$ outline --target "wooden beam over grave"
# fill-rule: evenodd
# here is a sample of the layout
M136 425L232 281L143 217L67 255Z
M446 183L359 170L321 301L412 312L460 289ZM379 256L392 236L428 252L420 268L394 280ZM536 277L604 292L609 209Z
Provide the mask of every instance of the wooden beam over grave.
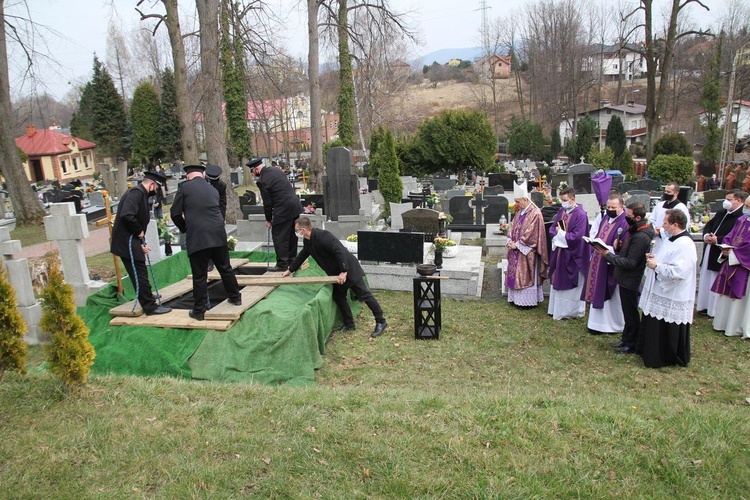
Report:
M264 275L260 276L246 275L238 275L237 279L239 286L266 285L272 285L276 286L281 285L318 284L328 284L337 283L338 276L322 276L300 277L292 277L270 276Z
M204 316L207 320L227 320L236 321L241 315L245 311L270 294L276 287L274 286L247 286L241 290L242 303L241 307L230 304L227 299L206 312Z
M110 322L110 326L131 326L192 329L207 329L221 331L227 331L234 323L234 321L228 320L208 320L200 321L190 318L187 310L174 309L168 313L161 315L143 315L139 317L115 317Z
M166 302L192 291L192 280L187 278L159 290L162 303ZM123 317L137 317L143 315L143 310L138 303L133 311L133 306L136 301L132 300L110 309L109 313L114 316Z

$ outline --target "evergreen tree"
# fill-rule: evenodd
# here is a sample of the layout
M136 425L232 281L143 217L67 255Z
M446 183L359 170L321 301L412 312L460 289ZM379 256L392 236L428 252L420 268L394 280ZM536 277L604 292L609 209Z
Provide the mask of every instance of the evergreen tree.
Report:
M560 128L556 127L551 130L551 143L550 150L553 159L557 157L562 151L562 143L559 129Z
M162 75L161 98L161 114L159 134L160 140L160 148L164 153L166 159L170 161L177 158L183 159L181 136L177 111L177 99L174 75L171 69L167 68Z
M51 343L47 346L48 362L49 370L57 376L68 386L73 386L86 383L87 377L95 356L94 350L88 339L89 331L81 317L77 315L73 288L65 282L57 259L50 261L49 272L49 281L40 294L42 301L42 317L40 323L40 328L51 335Z
M517 158L528 158L537 159L541 158L545 150L545 138L541 126L534 124L531 120L519 119L512 115L510 124L508 128L508 150L510 154Z
M591 164L598 169L609 170L613 168L615 158L613 150L608 146L601 151L599 151L599 147L597 144L593 144L587 156L587 162Z
M22 374L26 374L26 364L27 346L23 339L24 335L27 330L26 324L17 308L16 294L9 280L5 269L0 268L0 381L6 371L16 371Z
M620 170L624 176L633 175L634 173L632 156L629 149L626 148L623 152L619 160L618 166Z
M339 0L338 23L338 55L340 68L339 73L339 84L338 107L339 119L338 132L339 138L345 147L350 148L355 145L355 117L354 86L351 54L349 49L348 20L348 9L347 0Z
M653 147L653 151L654 157L661 155L677 155L692 158L693 149L691 144L685 137L684 135L677 132L673 132L665 134L656 141Z
M719 36L714 55L709 61L707 71L703 72L705 82L700 99L700 104L704 111L705 125L701 125L701 130L707 136L702 153L704 163L710 166L712 171L720 157L720 145L723 132L718 123L722 115L721 96L721 60L723 40L723 35Z
M242 158L249 158L252 154L250 135L247 123L247 104L244 81L245 81L243 56L241 41L236 35L232 36L230 29L229 14L226 3L222 3L221 26L220 53L222 76L222 84L225 102L225 111L228 130L229 150L239 164Z
M93 83L90 81L83 86L79 103L78 108L72 115L70 123L71 134L75 136L88 140L93 140L93 132L94 126L93 117L94 91Z
M378 128L373 131L370 142L370 158L372 159L377 155L379 146L382 142L385 136L385 132L382 126L378 126ZM373 179L378 177L378 171L377 164L371 161L367 171L367 177Z
M125 149L127 126L127 118L123 100L117 91L110 75L95 55L94 60L94 75L92 80L93 98L91 109L92 139L97 145L103 156L119 157L125 154Z
M382 195L385 201L385 209L386 215L390 215L390 202L395 203L400 203L403 190L403 185L401 180L393 135L390 131L386 131L377 153L373 159L377 165L379 173L378 178L378 188Z
M571 159L571 163L575 163L579 162L581 157L587 158L586 157L590 151L596 135L596 130L597 124L592 118L587 115L577 122L576 152L575 157Z
M610 148L614 154L615 163L619 162L624 150L626 149L627 140L623 124L619 116L613 115L607 127L606 136L606 147Z
M143 82L137 86L134 92L130 110L132 130L132 160L139 163L145 161L150 164L154 164L154 160L161 155L160 121L162 113L157 93L153 85L149 82Z

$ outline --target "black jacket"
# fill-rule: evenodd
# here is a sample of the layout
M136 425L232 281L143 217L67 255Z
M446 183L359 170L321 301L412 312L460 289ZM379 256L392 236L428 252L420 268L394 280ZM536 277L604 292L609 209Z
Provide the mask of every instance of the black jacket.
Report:
M260 190L263 203L266 220L271 222L278 223L297 219L303 212L303 208L301 202L295 193L294 189L286 176L281 169L274 167L263 167L256 183Z
M209 184L215 188L219 192L220 210L221 214L224 219L226 218L227 196L226 194L227 186L225 182L220 179L214 180L216 181L208 180Z
M138 236L141 232L145 234L150 218L150 212L148 204L148 194L141 183L125 192L118 204L117 213L113 228L110 251L114 254L127 259L131 259L131 253L129 247L129 242L132 234L132 258L136 261L146 261L141 245L141 240Z
M639 290L646 265L646 255L650 250L650 246L655 234L653 227L645 220L628 229L627 235L620 250L617 254L609 253L605 257L607 261L615 266L614 275L615 282L624 288L635 291Z
M328 276L336 276L343 272L347 272L347 282L355 283L363 277L364 273L356 257L347 250L343 245L331 232L317 228L313 228L309 239L303 239L303 248L289 267L290 272L296 271L302 264L308 256L312 257Z
M717 237L717 242L722 243L724 238L733 228L736 222L742 214L742 205L737 210L729 213L722 208L715 215L704 227L703 232L704 236L709 233L714 233ZM715 245L711 245L709 250L708 259L708 270L719 272L722 264L717 260L721 254L721 248Z
M196 177L180 184L170 211L172 220L182 233L186 233L186 247L188 255L202 249L225 246L227 238L224 220L221 214L218 192L203 177Z

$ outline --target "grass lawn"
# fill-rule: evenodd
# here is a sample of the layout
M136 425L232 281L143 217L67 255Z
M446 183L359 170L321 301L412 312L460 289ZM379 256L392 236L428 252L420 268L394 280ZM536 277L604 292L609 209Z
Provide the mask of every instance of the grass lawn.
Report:
M47 242L46 232L43 224L31 226L20 226L9 233L12 240L20 240L23 247L27 247L33 245Z
M48 373L33 369L27 377L9 373L0 384L0 476L7 498L82 498L97 497L230 498L250 496L282 498L672 498L747 498L750 483L750 342L717 334L705 318L698 317L692 331L693 360L688 368L645 369L637 356L614 355L608 345L614 338L587 335L585 319L552 322L543 309L522 312L504 303L443 301L443 329L439 341L414 341L411 293L376 292L391 326L382 337L371 341L372 320L367 310L360 315L356 332L335 333L314 387L298 387L200 382L163 378L91 377L88 385L73 394L62 389ZM30 349L30 366L38 366L44 355L41 348Z

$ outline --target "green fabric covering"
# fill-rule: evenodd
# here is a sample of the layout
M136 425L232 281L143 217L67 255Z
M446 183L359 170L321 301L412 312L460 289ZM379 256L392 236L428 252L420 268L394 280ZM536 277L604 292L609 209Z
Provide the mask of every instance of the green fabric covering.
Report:
M109 309L135 297L129 278L123 279L124 297L118 295L114 284L89 297L86 306L78 309L91 331L89 338L97 353L92 372L157 376L164 375L205 380L248 381L270 384L287 383L300 385L314 383L314 370L322 366L325 342L334 325L341 324L341 314L331 298L331 285L286 285L278 287L267 297L249 309L229 331L149 328L143 327L109 327ZM154 274L160 288L181 280L190 272L189 261L184 251L152 265ZM246 258L254 262L266 262L266 253L230 252L233 258ZM310 267L296 276L319 276L325 274L311 258ZM362 304L350 301L354 315L358 314Z

